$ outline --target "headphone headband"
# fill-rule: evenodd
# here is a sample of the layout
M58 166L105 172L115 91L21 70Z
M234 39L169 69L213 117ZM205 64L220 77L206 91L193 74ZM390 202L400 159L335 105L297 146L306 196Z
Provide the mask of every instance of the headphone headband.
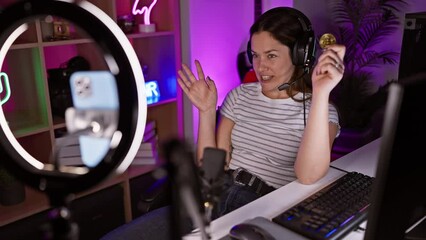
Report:
M315 60L315 52L316 40L312 26L310 21L305 14L295 8L283 7L284 9L288 10L291 14L297 18L301 26L303 31L303 35L300 39L296 40L295 44L292 50L292 61L295 66L302 66L305 72L308 72L313 65Z
M288 7L279 7L286 10L289 12L289 13L297 18L304 32L312 31L312 25L310 21L305 14L304 14L300 11L294 8Z

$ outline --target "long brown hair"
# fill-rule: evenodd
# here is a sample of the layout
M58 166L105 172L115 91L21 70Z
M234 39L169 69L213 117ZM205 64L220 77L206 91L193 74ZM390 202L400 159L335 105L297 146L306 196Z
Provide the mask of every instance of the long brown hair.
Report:
M302 14L305 21L309 21L308 18L299 11L295 9L287 7L278 7L269 10L262 14L253 24L250 29L250 39L252 38L253 34L264 31L269 32L272 37L290 49L290 58L293 59L293 50L297 41L304 36L305 32L299 18L301 14ZM296 65L296 67L289 82L290 83L290 87L286 89L288 95L296 101L303 101L303 99L295 99L294 97L298 92L311 93L312 89L310 75L306 73L306 67ZM251 47L249 42L249 48Z

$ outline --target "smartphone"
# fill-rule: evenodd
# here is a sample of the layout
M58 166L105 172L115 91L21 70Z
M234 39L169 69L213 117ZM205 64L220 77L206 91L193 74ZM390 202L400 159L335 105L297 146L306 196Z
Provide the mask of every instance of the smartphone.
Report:
M108 71L78 71L70 75L70 84L73 107L66 110L66 123L67 129L70 134L77 134L79 139L80 151L83 164L89 167L94 167L103 160L110 148L112 136L117 129L119 105L118 94L115 77ZM96 132L92 130L96 128Z

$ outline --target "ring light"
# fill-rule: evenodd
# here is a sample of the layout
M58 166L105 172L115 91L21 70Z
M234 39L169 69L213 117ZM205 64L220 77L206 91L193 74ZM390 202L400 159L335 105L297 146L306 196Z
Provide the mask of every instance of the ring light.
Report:
M5 167L28 185L45 192L65 195L82 191L92 187L102 180L115 173L123 173L131 163L141 143L146 122L147 106L144 85L144 79L138 58L126 36L113 20L101 10L89 2L85 1L78 1L74 3L57 0L26 0L19 1L0 12L0 69L7 53L12 44L27 27L26 21L35 17L51 15L60 17L72 22L84 30L103 51L103 56L110 72L114 75L117 84L119 103L119 117L117 131L122 135L116 140L110 140L118 142L117 147L109 151L100 163L86 172L76 167L73 171L52 171L51 166L39 161L29 154L18 142L8 125L2 108L0 108L0 154Z

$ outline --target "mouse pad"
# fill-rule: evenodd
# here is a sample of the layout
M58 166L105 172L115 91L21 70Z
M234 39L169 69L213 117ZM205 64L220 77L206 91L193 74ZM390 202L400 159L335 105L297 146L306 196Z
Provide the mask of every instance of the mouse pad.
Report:
M255 217L257 218L250 219L244 222L245 223L249 223L257 226L261 228L272 235L275 239L282 239L303 240L309 240L309 239L302 236L273 222L266 218L262 217ZM226 240L233 239L228 235L224 237L219 240Z

